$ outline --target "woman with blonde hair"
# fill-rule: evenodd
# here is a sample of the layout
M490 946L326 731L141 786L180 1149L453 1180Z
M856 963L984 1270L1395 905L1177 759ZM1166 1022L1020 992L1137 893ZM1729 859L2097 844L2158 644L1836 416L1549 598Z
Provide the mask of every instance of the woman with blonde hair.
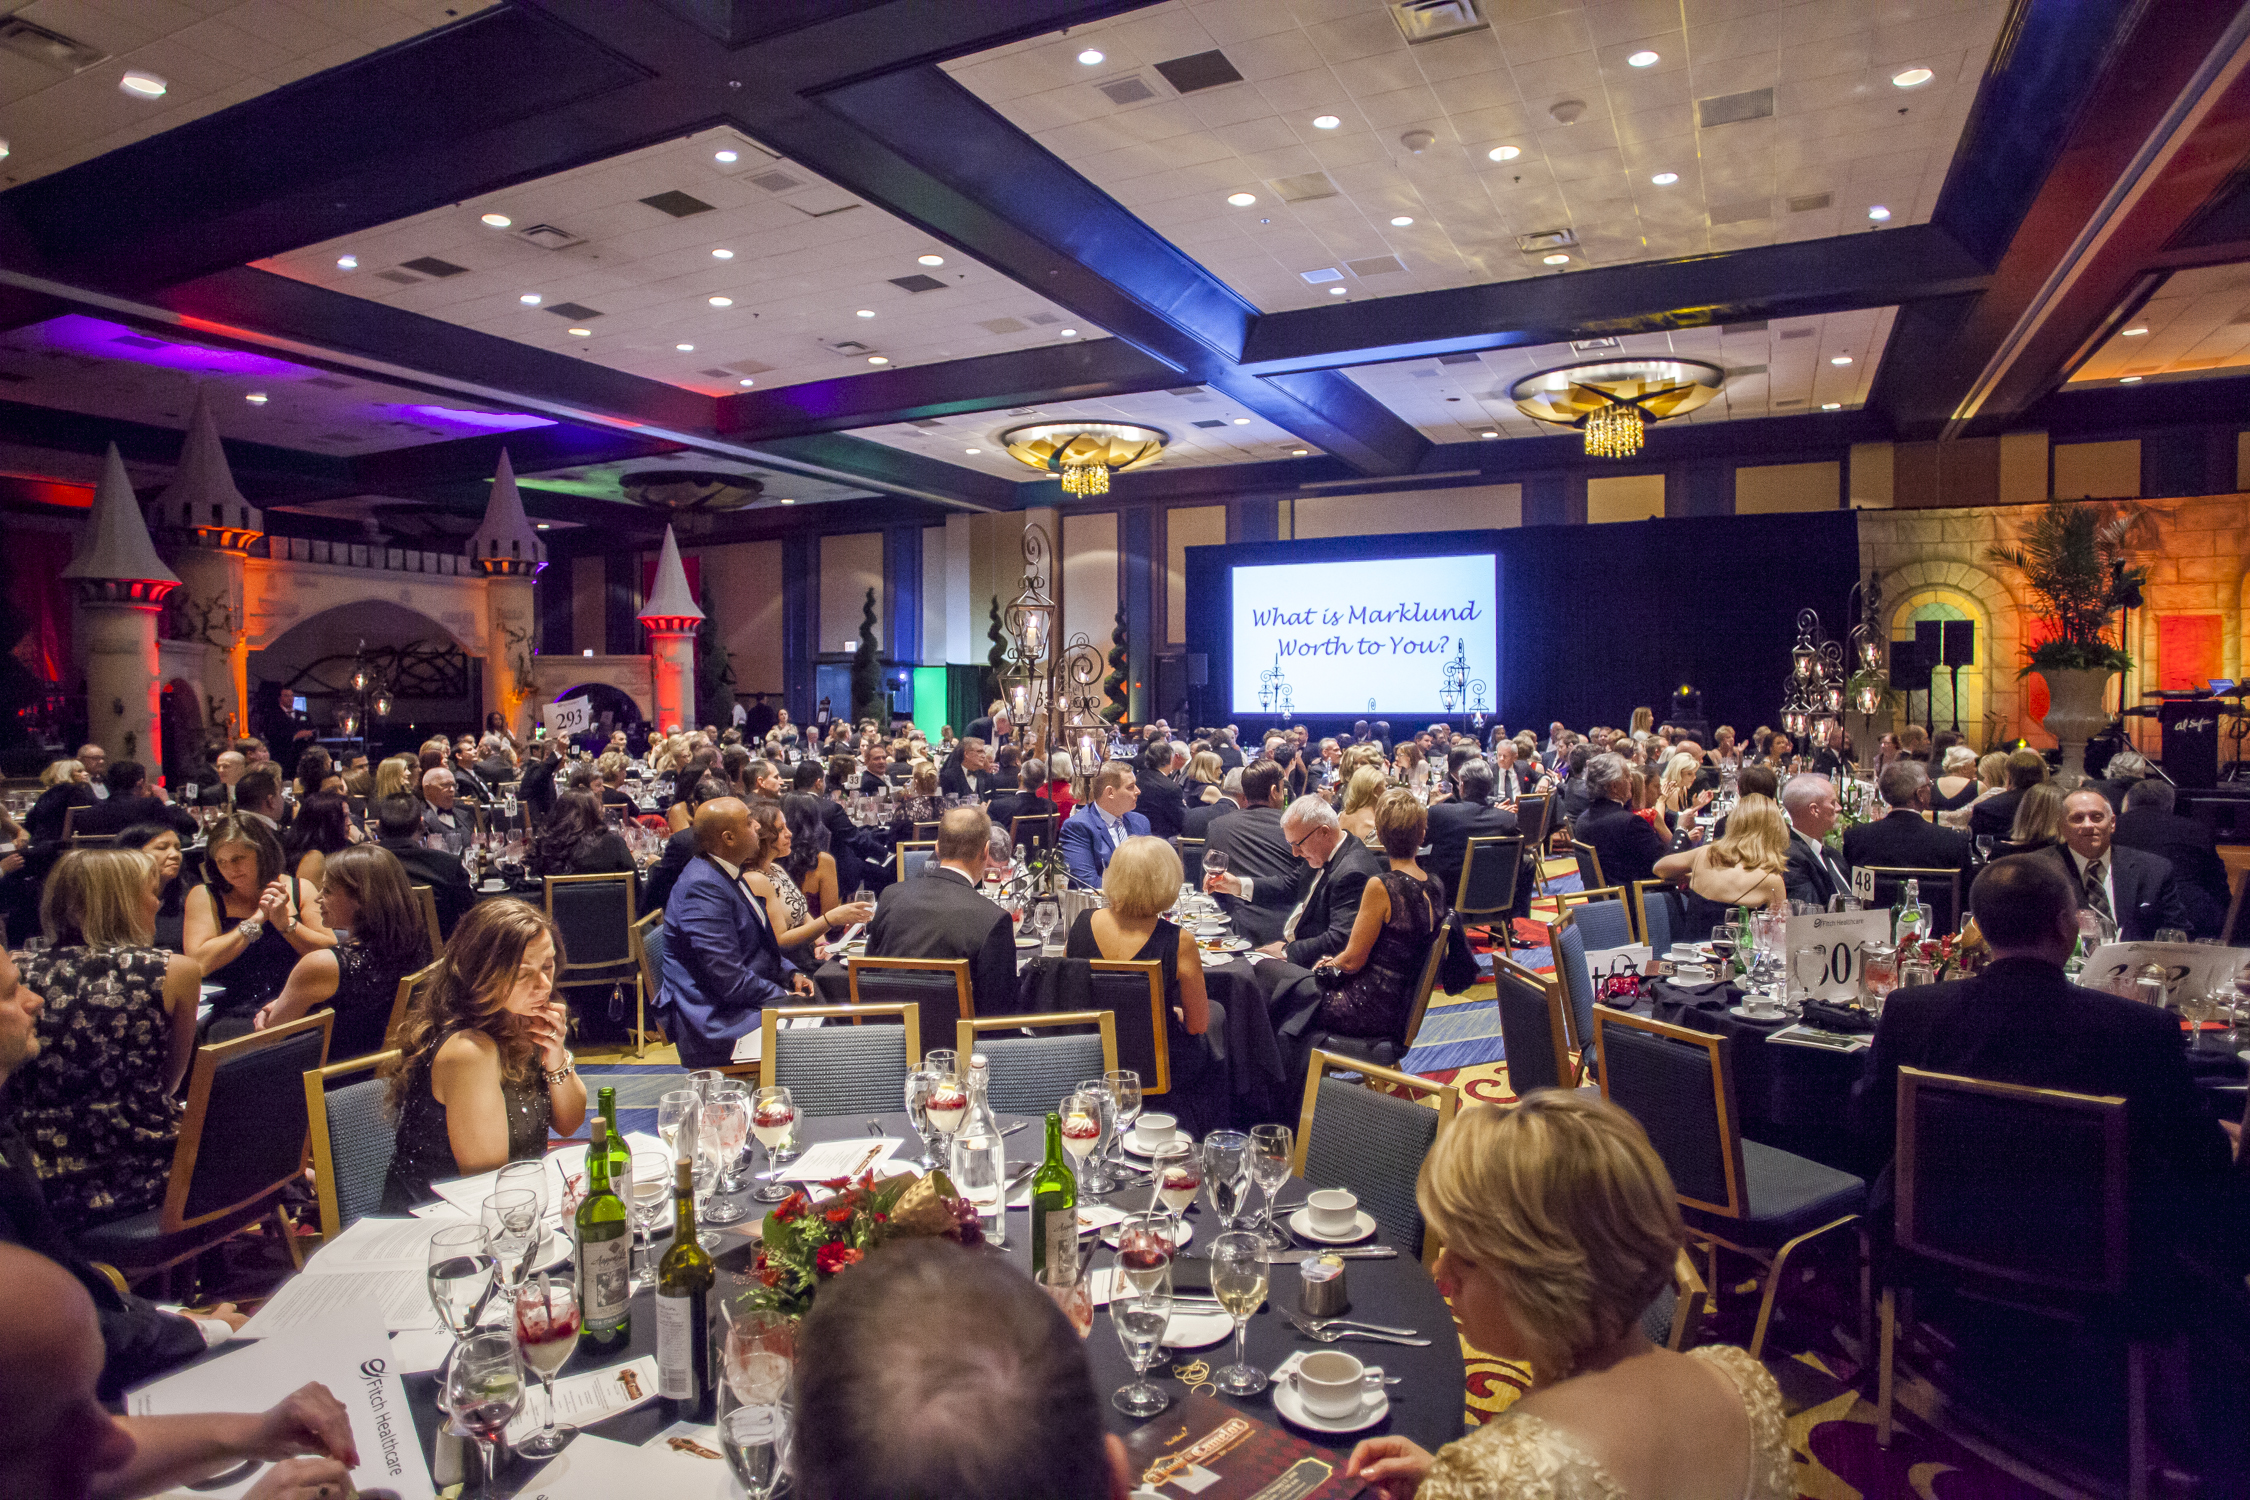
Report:
M1778 800L1756 794L1741 797L1727 819L1725 835L1698 848L1669 854L1656 861L1652 872L1657 879L1679 882L1684 878L1685 932L1692 934L1706 933L1728 920L1736 907L1787 909L1785 878L1791 833L1790 825Z
M1210 1014L1200 961L1192 933L1160 916L1175 899L1184 875L1179 857L1166 840L1144 835L1125 839L1104 869L1102 891L1109 905L1081 911L1066 940L1066 956L1076 958L1158 962L1162 968L1167 1003L1189 1034L1200 1036L1208 1029Z
M490 1171L512 1160L539 1160L552 1130L571 1136L585 1120L587 1095L566 1045L567 1009L552 996L560 945L557 930L539 910L518 899L479 902L462 917L439 960L438 971L411 1008L396 1039L402 1056L386 1068L388 1102L397 1124L397 1144L385 1185L382 1213L397 1214L434 1199L433 1181Z
M2067 797L2058 784L2050 780L2041 782L2025 790L2017 805L2008 841L2016 846L2010 853L2023 853L2054 846L2062 842L2065 820Z
M1216 753L1206 749L1193 754L1188 769L1185 791L1188 801L1205 805L1215 803L1221 797L1221 784L1224 778L1224 769Z
M1712 800L1712 793L1708 791L1698 794L1694 789L1702 770L1697 757L1686 754L1679 754L1671 757L1664 767L1661 775L1659 800L1666 813L1675 818L1699 809Z
M1977 756L1966 744L1954 743L1946 748L1931 783L1932 808L1940 814L1967 806L1976 799L1980 790ZM2003 756L2000 763L2003 774L2005 761Z
M1953 808L1939 815L1939 821L1946 826L1962 830L1969 829L1971 811L1977 805L2006 789L2009 783L2009 754L1996 750L1988 753L1975 761L1975 783L1973 794Z
M45 998L35 1026L40 1048L11 1078L13 1115L28 1145L51 1213L65 1233L144 1212L163 1203L180 1120L175 1094L193 1056L201 971L193 961L151 946L157 899L156 860L137 850L94 848L66 852L46 879L40 920L48 947L19 955L20 983Z
M1339 823L1348 834L1364 843L1373 843L1376 838L1376 805L1390 787L1385 774L1378 766L1362 765L1351 772L1345 785Z
M1533 1387L1505 1412L1433 1455L1397 1435L1364 1440L1352 1452L1344 1473L1367 1481L1384 1500L1553 1500L1557 1497L1662 1497L1666 1500L1786 1500L1797 1493L1780 1392L1771 1374L1739 1347L1709 1345L1684 1354L1659 1348L1642 1329L1641 1314L1669 1280L1685 1237L1672 1181L1639 1125L1615 1105L1571 1092L1538 1089L1510 1108L1471 1105L1437 1138L1421 1169L1416 1200L1444 1246L1435 1275L1467 1340L1489 1355L1530 1365Z
M61 839L66 814L69 809L93 806L97 800L90 775L82 762L76 759L63 759L49 763L39 775L42 792L24 817L24 824L35 841L54 842Z
M380 761L375 774L375 801L394 796L406 796L419 797L417 782L419 774L417 763L411 757L393 756Z

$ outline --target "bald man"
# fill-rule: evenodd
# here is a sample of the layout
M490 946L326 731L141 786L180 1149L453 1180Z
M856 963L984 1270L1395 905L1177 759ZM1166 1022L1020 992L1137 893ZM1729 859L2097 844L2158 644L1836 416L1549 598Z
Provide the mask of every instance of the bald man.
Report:
M655 1006L685 1065L694 1069L729 1064L739 1038L759 1028L764 1006L814 997L813 983L782 955L762 902L749 891L743 873L758 854L759 831L742 799L726 796L699 805L692 822L698 852L679 877L664 905L662 974Z

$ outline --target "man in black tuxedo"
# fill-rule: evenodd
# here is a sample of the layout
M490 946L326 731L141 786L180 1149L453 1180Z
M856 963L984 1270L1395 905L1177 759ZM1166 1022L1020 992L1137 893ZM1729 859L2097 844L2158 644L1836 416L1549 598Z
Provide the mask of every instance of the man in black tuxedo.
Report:
M1966 870L1971 861L1974 846L1969 836L1937 826L1926 819L1931 800L1928 772L1920 761L1899 760L1886 767L1878 780L1882 799L1891 810L1884 818L1847 830L1842 840L1847 868L1865 865L1895 868Z
M839 891L847 894L858 887L865 875L865 865L856 848L857 829L840 803L826 794L826 772L820 760L809 756L791 773L791 791L819 798L821 821L829 836L829 850L836 864Z
M1631 795L1631 775L1622 756L1606 752L1585 763L1585 778L1590 798L1586 811L1575 821L1574 838L1593 847L1599 856L1602 879L1608 886L1623 888L1634 882L1652 880L1655 862L1669 852L1668 840L1626 805ZM1431 808L1433 818L1439 809Z
M1238 744L1232 726L1224 726L1213 731L1211 737L1212 750L1218 757L1223 768L1229 770L1241 768L1247 764L1247 759Z
M2177 1017L2172 1012L2070 984L2061 969L2077 940L2077 890L2054 858L2043 852L1998 860L1981 873L1971 891L1972 909L1992 957L1972 978L1893 992L1883 1007L1863 1077L1851 1093L1852 1122L1873 1161L1888 1161L1893 1150L1898 1069L1902 1067L2128 1100L2127 1145L2134 1204L2127 1217L2136 1237L2133 1259L2145 1272L2166 1242L2153 1235L2196 1237L2224 1190L2229 1167L2229 1145L2188 1069ZM1888 1212L1890 1169L1886 1167L1874 1197Z
M1515 835L1520 829L1515 813L1494 803L1494 767L1481 759L1466 762L1456 776L1460 797L1429 807L1427 837L1431 852L1422 863L1441 882L1450 902L1457 894L1470 838ZM1530 882L1518 878L1518 905L1527 916Z
M958 742L953 756L940 768L940 790L945 795L987 798L994 788L995 775L990 747L981 737L965 736Z
M1017 982L1013 925L1007 913L981 893L988 858L991 821L983 808L963 807L946 811L940 821L935 862L916 878L894 882L881 893L869 930L868 954L875 957L969 959L973 1001L979 1016L1011 1014L1017 1009Z
M2098 790L2083 787L2066 797L2063 845L2039 851L2038 856L2059 864L2079 894L2079 905L2108 919L2121 942L2151 942L2158 929L2175 928L2196 936L2171 863L2159 856L2113 844L2116 818L2106 797Z
M1145 746L1140 758L1138 781L1140 796L1135 808L1148 822L1150 835L1167 839L1179 836L1184 830L1186 807L1182 782L1170 773L1174 755L1172 744L1163 739L1157 739Z
M964 738L975 738L994 748L1009 742L1012 732L1012 716L1004 704L995 701L989 714L971 720L965 731Z
M1807 773L1790 777L1780 788L1780 798L1793 831L1784 876L1788 898L1825 907L1834 896L1851 893L1850 861L1825 845L1825 836L1839 820L1841 809L1835 788L1826 776Z
M2009 839L2018 805L2025 791L2045 780L2048 774L2046 762L2039 752L2026 748L2011 753L2006 762L2007 788L1973 805L1968 816L1972 837L1991 837L2002 840Z
M2125 794L2125 810L2116 822L2112 844L2161 857L2173 865L2182 903L2187 908L2192 932L2201 937L2223 937L2222 928L2231 897L2228 871L2217 853L2214 832L2200 820L2176 814L2175 787L2159 778L2153 777L2136 782Z
M1593 800L1584 772L1596 754L1588 743L1581 742L1572 746L1564 763L1565 778L1561 789L1563 818L1574 823L1586 813Z
M106 775L108 798L79 810L72 826L76 833L87 835L113 835L138 822L158 822L172 827L185 839L191 839L199 829L195 816L149 788L145 767L135 761L123 760L109 764Z
M1242 769L1240 784L1242 809L1216 817L1208 825L1205 861L1208 871L1211 855L1225 855L1229 873L1250 876L1268 890L1292 880L1300 864L1281 830L1284 774L1277 762L1263 758ZM1278 936L1287 908L1277 903L1255 904L1221 892L1219 899L1241 933L1254 942L1267 942Z
M1031 757L1020 762L1017 789L996 791L987 804L987 813L994 827L1012 832L1014 820L1020 817L1055 815L1056 807L1045 791L1050 779L1048 769L1039 757ZM1050 846L1058 830L1049 828Z
M458 856L422 845L423 809L415 799L402 794L381 799L376 806L380 847L391 851L405 868L410 883L431 886L442 936L449 936L460 917L475 903L476 898L468 873Z
M1227 770L1222 779L1220 797L1211 803L1198 803L1186 809L1182 831L1184 837L1195 839L1208 839L1210 826L1220 818L1241 810L1245 805L1242 791L1243 767Z

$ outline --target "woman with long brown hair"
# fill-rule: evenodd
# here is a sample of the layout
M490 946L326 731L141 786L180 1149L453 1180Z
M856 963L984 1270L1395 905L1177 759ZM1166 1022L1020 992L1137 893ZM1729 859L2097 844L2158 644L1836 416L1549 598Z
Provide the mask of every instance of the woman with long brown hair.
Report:
M375 845L355 845L328 859L317 901L325 922L338 934L338 946L313 950L299 959L279 997L259 1011L255 1023L258 1029L279 1025L326 1006L335 1012L328 1054L333 1062L381 1050L400 979L428 962L428 933L403 866L392 852Z
M224 989L215 1001L207 1040L223 1040L248 1032L257 1011L279 995L301 955L336 941L316 912L307 909L308 886L284 873L281 847L264 823L250 814L234 814L222 818L209 831L205 853L206 881L187 892L183 921L183 952Z
M411 1008L396 1039L402 1056L385 1070L398 1139L381 1203L384 1214L400 1213L434 1198L432 1182L496 1169L510 1160L541 1158L551 1129L573 1135L586 1118L586 1093L566 1045L567 1009L552 996L560 934L539 910L517 899L495 899L471 907L449 939L437 973Z
M534 878L602 873L632 873L636 866L622 836L608 826L601 806L590 792L572 791L557 796L552 810L540 825L529 859L530 873Z

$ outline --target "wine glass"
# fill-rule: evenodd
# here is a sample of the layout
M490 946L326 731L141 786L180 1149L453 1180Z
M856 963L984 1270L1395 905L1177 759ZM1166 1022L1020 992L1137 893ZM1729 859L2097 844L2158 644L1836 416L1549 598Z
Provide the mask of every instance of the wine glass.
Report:
M716 1069L703 1069L686 1072L685 1077L685 1086L696 1094L699 1100L709 1100L715 1085L728 1081L723 1073Z
M693 1089L681 1089L661 1094L658 1109L658 1136L663 1141L668 1159L675 1160L682 1154L679 1143L683 1128L696 1114L700 1104L700 1097ZM692 1145L696 1135L690 1133L688 1138Z
M789 1425L786 1398L791 1369L792 1331L777 1316L755 1310L736 1315L728 1306L728 1324L724 1350L724 1377L719 1394L718 1432L731 1468L750 1500L767 1500L785 1464Z
M1710 943L1720 964L1722 978L1732 976L1731 962L1737 948L1738 928L1732 921L1718 924L1711 930Z
M1144 1294L1158 1287L1168 1274L1176 1253L1174 1219L1162 1210L1152 1209L1132 1214L1119 1223L1116 1260L1113 1269L1113 1295L1122 1295L1121 1282Z
M1229 866L1229 856L1223 851L1207 850L1202 858L1202 866L1204 873L1204 891L1209 892L1214 891L1214 881L1223 881Z
M538 1159L512 1161L501 1167L495 1179L494 1192L523 1191L533 1193L537 1203L537 1215L542 1224L548 1219L551 1177L548 1163L542 1158Z
M925 1172L936 1168L935 1152L938 1133L927 1113L927 1101L940 1075L925 1068L919 1068L909 1073L905 1082L904 1101L911 1124L923 1148L917 1163Z
M1090 1193L1094 1191L1091 1172L1084 1164L1097 1149L1103 1134L1103 1102L1100 1097L1081 1089L1065 1097L1060 1106L1062 1143Z
M751 1108L751 1087L740 1080L726 1078L711 1086L706 1095L707 1100L731 1098L739 1099L744 1113L745 1123L743 1147L747 1146L749 1135L747 1122ZM721 1157L722 1170L717 1190L730 1195L741 1189L742 1148L738 1148L736 1154Z
M553 1391L554 1377L571 1356L579 1340L581 1321L573 1280L541 1274L523 1284L514 1295L514 1331L523 1363L539 1376L546 1396L546 1421L540 1432L515 1445L517 1452L536 1458L553 1457L578 1434L576 1426L556 1423Z
M525 1397L522 1362L513 1332L496 1330L476 1333L461 1342L445 1378L442 1395L445 1410L460 1430L474 1439L484 1462L480 1495L490 1500L500 1438L523 1405Z
M781 1152L793 1148L797 1121L797 1114L790 1091L784 1087L774 1086L757 1088L751 1100L751 1129L759 1144L767 1150L768 1168L764 1183L751 1193L757 1201L770 1203L784 1201L792 1191L777 1181Z
M1113 1112L1112 1154L1122 1158L1125 1136L1133 1127L1143 1109L1144 1097L1141 1081L1137 1071L1128 1069L1106 1071L1102 1080L1111 1095Z
M1231 1395L1249 1396L1266 1389L1266 1373L1246 1362L1245 1341L1247 1321L1265 1299L1270 1271L1263 1258L1266 1249L1259 1234L1229 1231L1215 1237L1208 1250L1212 1293L1233 1319L1235 1330L1235 1363L1216 1374L1217 1389Z
M961 1070L959 1052L950 1048L933 1048L925 1051L920 1064L922 1068L937 1074L959 1074Z
M1280 1248L1287 1248L1291 1242L1273 1223L1273 1207L1281 1188L1290 1178L1294 1145L1292 1128L1283 1124L1266 1123L1254 1126L1249 1135L1252 1175L1264 1198L1260 1232L1268 1244Z
M1114 1291L1110 1305L1114 1328L1134 1374L1133 1381L1114 1393L1113 1402L1119 1410L1139 1418L1153 1417L1171 1404L1168 1394L1148 1380L1146 1372L1160 1347L1169 1318L1171 1304L1168 1267L1158 1272L1158 1285L1146 1290L1138 1290L1130 1297Z
M433 1309L457 1341L469 1338L475 1331L494 1286L496 1267L482 1223L449 1224L432 1235L427 1254L427 1289Z
M525 1281L533 1247L544 1239L545 1228L536 1194L524 1189L506 1189L485 1197L480 1207L480 1222L486 1233L488 1247L496 1262L500 1283L510 1294Z
M630 1196L627 1201L631 1222L641 1246L641 1264L634 1277L633 1286L638 1290L654 1285L656 1257L651 1246L656 1227L670 1206L672 1183L672 1160L662 1151L636 1151L631 1159Z
M1204 1182L1210 1205L1223 1229L1233 1230L1238 1224L1253 1178L1249 1136L1237 1131L1219 1130L1206 1136L1201 1150Z
M1162 1207L1177 1224L1204 1184L1200 1158L1193 1143L1175 1139L1158 1146L1151 1156L1152 1207Z
M1109 1149L1115 1142L1116 1100L1107 1085L1106 1077L1081 1081L1075 1091L1096 1100L1101 1131L1094 1151L1090 1156L1089 1179L1086 1184L1088 1190L1095 1193L1105 1193L1117 1186L1106 1157Z
M740 1155L749 1136L749 1110L742 1095L724 1092L706 1100L700 1112L700 1129L698 1135L698 1165L712 1176L714 1186L723 1189L725 1172ZM737 1222L746 1217L748 1210L739 1202L721 1202L716 1192L699 1203L699 1221L704 1224L721 1225Z

